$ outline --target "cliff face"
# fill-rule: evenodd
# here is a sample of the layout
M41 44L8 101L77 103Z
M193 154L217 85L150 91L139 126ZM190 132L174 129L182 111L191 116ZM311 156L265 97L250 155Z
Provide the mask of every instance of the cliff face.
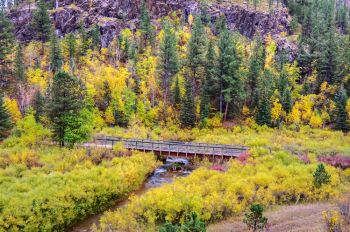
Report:
M58 4L60 8L50 11L50 16L58 34L61 35L77 30L81 21L87 27L97 23L101 26L101 40L102 46L107 46L112 39L125 27L135 29L138 23L141 0L64 0ZM290 50L295 49L281 35L281 31L287 34L291 34L289 23L290 19L287 10L280 10L270 13L266 13L250 10L244 7L223 1L223 3L214 3L208 7L213 22L221 14L225 14L229 26L232 30L236 29L242 34L251 39L256 33L264 36L270 33L277 42L280 47L284 47ZM166 15L172 11L176 11L186 17L191 13L198 13L200 7L197 1L193 0L148 0L147 5L153 20ZM14 23L16 36L21 41L29 41L36 38L30 27L30 22L33 10L25 9L21 10L10 12L10 18Z

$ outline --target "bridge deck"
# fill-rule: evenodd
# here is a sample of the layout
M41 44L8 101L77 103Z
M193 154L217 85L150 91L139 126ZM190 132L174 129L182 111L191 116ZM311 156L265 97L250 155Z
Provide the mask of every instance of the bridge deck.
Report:
M231 157L236 157L248 150L248 147L242 146L237 146L218 144L196 143L191 142L171 141L150 140L144 139L127 139L119 137L111 137L107 136L105 137L101 137L95 138L95 141L102 146L106 146L112 148L117 143L123 143L124 147L128 149L146 151L150 151L157 152L161 154L177 154L195 155L197 156L204 155Z

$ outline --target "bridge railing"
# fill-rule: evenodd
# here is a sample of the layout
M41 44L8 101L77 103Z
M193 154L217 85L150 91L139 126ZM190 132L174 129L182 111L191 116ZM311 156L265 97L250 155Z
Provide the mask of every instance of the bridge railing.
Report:
M101 142L106 145L109 145L113 147L115 143L122 142L125 147L129 149L155 151L167 152L188 153L206 154L211 155L215 155L236 156L248 150L248 147L242 146L236 146L220 144L195 143L193 142L169 141L156 140L140 139L131 139L119 137L103 136L105 137L96 137L94 141Z

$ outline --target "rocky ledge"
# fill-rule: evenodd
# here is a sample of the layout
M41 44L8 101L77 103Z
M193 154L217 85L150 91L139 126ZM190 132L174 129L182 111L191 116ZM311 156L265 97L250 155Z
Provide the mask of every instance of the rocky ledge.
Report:
M123 27L128 27L134 30L138 24L138 18L140 10L140 0L64 0L59 3L59 8L50 11L50 15L57 32L60 36L77 30L81 21L88 29L92 24L99 23L101 30L101 43L104 47L108 45L114 37L118 35ZM209 7L208 11L213 21L223 13L231 30L237 30L243 35L250 38L257 34L264 36L270 33L277 42L279 48L284 48L292 52L296 48L286 40L285 35L291 35L290 24L290 18L287 9L276 10L270 13L255 11L228 1L224 1L221 3L212 3ZM194 0L148 0L147 4L153 20L166 15L173 11L177 12L185 17L191 14L199 12L200 6L198 2ZM11 11L9 15L15 26L15 33L18 40L25 42L35 39L35 35L30 27L33 9L20 9L15 11Z

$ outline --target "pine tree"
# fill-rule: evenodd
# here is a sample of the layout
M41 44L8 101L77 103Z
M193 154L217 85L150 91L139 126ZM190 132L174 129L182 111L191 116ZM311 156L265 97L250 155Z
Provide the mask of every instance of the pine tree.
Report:
M195 212L191 212L187 217L183 225L181 225L181 231L186 232L206 232L206 227L205 223L201 220Z
M259 98L257 92L258 82L259 82L258 78L264 66L265 54L265 50L261 40L258 36L254 41L255 45L253 49L252 56L251 54L250 60L247 78L248 80L248 105L249 105L252 110L256 107L257 107Z
M252 229L252 231L262 231L265 227L267 223L268 219L264 216L263 215L263 211L264 211L263 207L259 204L252 204L250 207L250 213L246 213L243 222L248 225L248 229Z
M194 127L195 125L196 118L195 113L195 107L193 91L193 86L192 82L190 78L186 78L185 89L185 95L182 100L181 114L180 119L182 127Z
M258 93L259 98L256 115L256 120L257 124L261 125L265 125L269 126L271 123L271 102L270 100L271 96L271 92L273 88L272 81L272 75L269 70L264 70L263 74L264 76L259 78Z
M180 86L179 79L180 78L176 77L175 82L174 95L173 93L174 97L174 104L175 106L179 106L181 103L181 95Z
M149 45L153 44L154 40L154 31L153 27L151 23L151 19L147 8L144 0L142 0L141 7L140 22L141 40L141 50L145 47Z
M164 25L164 34L160 47L160 58L159 67L162 77L162 86L164 91L163 96L164 113L166 111L168 94L169 90L169 85L170 81L178 71L179 67L178 57L176 49L176 45L177 43L175 35L171 28L170 24L167 21Z
M68 50L69 63L70 69L71 74L73 74L75 70L75 62L76 50L77 44L75 36L73 33L67 33L65 37L65 43Z
M0 141L1 141L8 136L9 130L10 130L12 125L11 124L11 117L5 106L3 99L3 97L0 93Z
M42 42L42 46L41 53L43 56L44 52L44 43L48 41L50 37L51 29L51 23L50 18L48 14L48 11L47 6L44 0L40 0L37 5L37 9L35 11L33 15L32 24L32 26L37 35L39 40Z
M21 44L18 44L16 50L15 59L14 68L14 72L15 76L18 81L23 82L25 81L25 67L24 60L23 49Z
M92 36L92 44L95 49L100 50L100 42L101 44L100 37L100 28L98 24L95 24L94 29L93 27L91 38Z
M209 91L209 87L208 82L209 81L205 80L202 86L200 101L200 127L202 127L202 128L206 126L206 121L209 116L210 110L210 104Z
M60 49L60 44L58 40L57 36L54 32L51 34L50 45L50 67L53 73L55 73L61 70L63 64L61 48Z
M190 76L195 82L195 90L198 90L200 79L204 74L204 69L206 62L207 40L207 36L205 31L204 26L199 16L195 16L194 25L193 24L192 34L188 45L187 66L190 71Z
M347 96L346 92L342 86L341 87L336 94L334 100L336 104L336 110L335 127L336 129L341 130L345 132L349 130L348 118L346 108L347 100Z
M226 104L224 118L225 120L227 117L229 104L234 101L236 108L241 108L239 107L244 96L243 85L240 74L239 69L241 65L242 59L238 53L236 47L236 40L232 36L226 27L220 34L219 47L220 54L219 55L220 84L220 112L223 113L223 101Z
M45 111L45 99L43 95L42 95L40 91L37 91L34 97L33 106L33 108L35 112L35 114L34 114L36 122L39 122L42 116L44 115Z
M12 62L8 55L12 54L14 41L13 28L11 23L8 19L4 14L4 13L0 11L0 65L0 89L5 89L6 86L10 85L11 64Z
M206 56L205 77L205 78L207 82L209 98L214 95L220 91L219 80L218 73L219 75L218 64L217 59L218 59L217 55L215 51L215 44L213 40L209 40L211 41L208 44L208 48Z
M81 85L78 79L64 72L58 72L54 77L53 82L50 93L51 94L49 103L48 108L48 115L51 120L52 124L53 134L53 139L58 142L61 146L65 146L67 143L71 145L82 140L86 139L86 134L81 134L80 128L84 125L80 117L80 112L84 105L84 98L85 94L82 90Z
M285 68L283 68L280 73L279 81L278 85L278 89L280 97L280 101L283 107L284 111L288 113L291 111L292 107L291 90L290 90L288 78Z
M91 43L91 39L89 39L88 33L86 31L83 24L80 24L79 30L80 38L79 56L80 57L82 57L86 55L86 53L90 47Z
M318 188L322 187L322 185L330 183L330 179L331 177L327 172L323 164L319 164L314 174L313 173L314 180L313 182L315 187Z

